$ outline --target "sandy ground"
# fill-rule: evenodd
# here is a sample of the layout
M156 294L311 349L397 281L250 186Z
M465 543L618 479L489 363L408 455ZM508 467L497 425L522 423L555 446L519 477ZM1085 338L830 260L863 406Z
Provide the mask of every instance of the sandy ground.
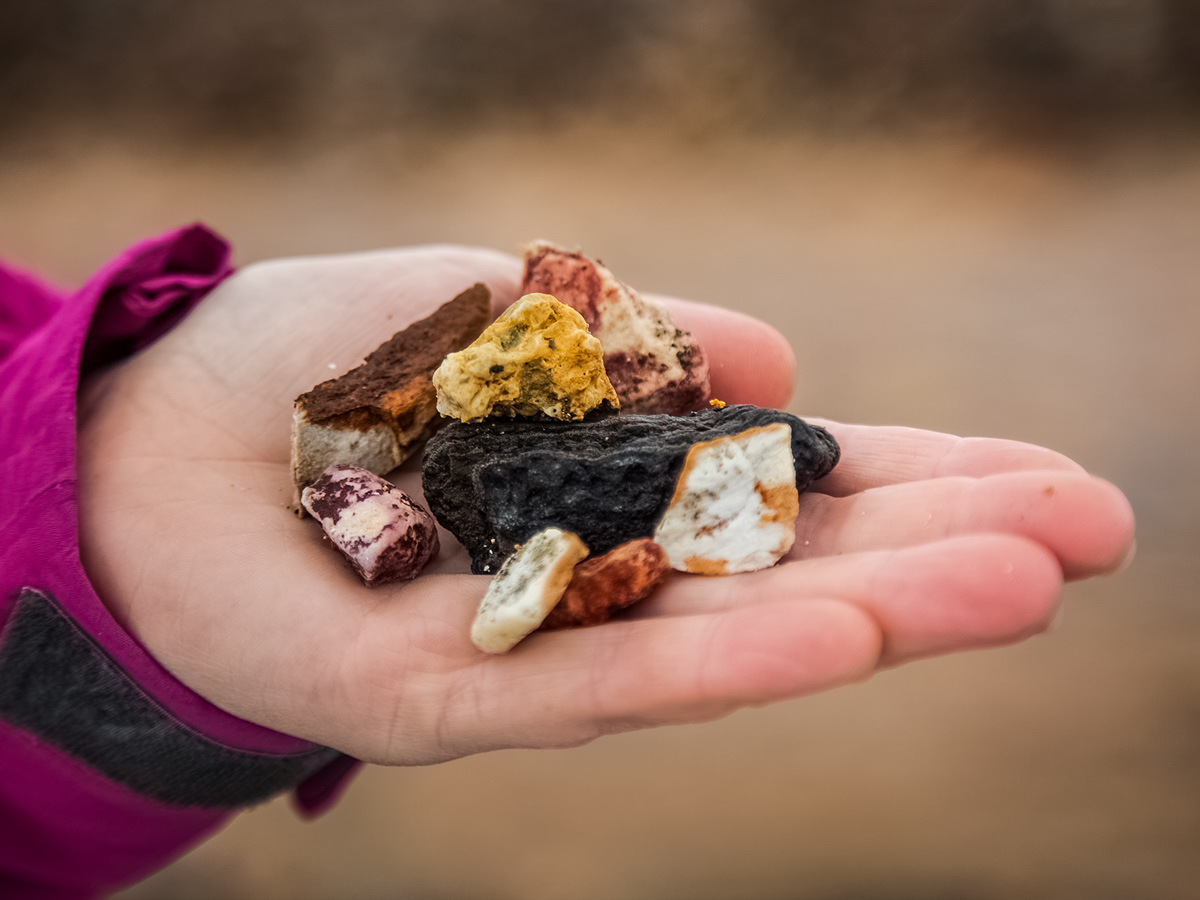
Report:
M817 900L1200 897L1200 463L1200 150L1189 144L1056 155L964 145L768 140L729 143L639 144L583 133L554 138L501 136L444 142L382 138L279 153L155 151L66 134L5 151L0 161L0 253L70 285L129 241L198 218L233 238L241 260L434 241L461 241L510 249L535 236L584 245L637 287L733 306L766 319L787 334L800 359L796 413L1018 438L1061 449L1126 490L1139 516L1139 559L1124 575L1067 588L1063 616L1052 632L1017 647L929 661L887 673L865 684L700 726L613 737L574 751L496 753L429 768L365 771L337 809L314 823L300 822L282 800L247 814L171 868L120 895L125 900L212 898L579 898L813 898Z

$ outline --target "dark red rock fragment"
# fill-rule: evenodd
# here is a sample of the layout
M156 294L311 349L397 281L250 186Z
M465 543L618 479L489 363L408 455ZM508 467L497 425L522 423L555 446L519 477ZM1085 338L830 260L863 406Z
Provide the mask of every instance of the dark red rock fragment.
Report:
M642 538L619 546L605 554L589 558L575 567L571 580L562 597L543 622L540 628L547 630L602 624L618 611L648 597L671 569L666 553L650 538Z

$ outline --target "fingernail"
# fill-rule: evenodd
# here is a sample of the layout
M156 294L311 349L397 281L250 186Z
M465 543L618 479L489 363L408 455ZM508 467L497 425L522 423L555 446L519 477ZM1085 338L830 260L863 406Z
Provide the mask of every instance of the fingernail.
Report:
M1136 539L1132 540L1123 557L1114 570L1114 574L1118 574L1123 572L1129 568L1132 564L1136 555L1137 544Z
M1056 606L1044 630L1045 633L1057 632L1063 625L1066 615L1066 603L1059 602Z

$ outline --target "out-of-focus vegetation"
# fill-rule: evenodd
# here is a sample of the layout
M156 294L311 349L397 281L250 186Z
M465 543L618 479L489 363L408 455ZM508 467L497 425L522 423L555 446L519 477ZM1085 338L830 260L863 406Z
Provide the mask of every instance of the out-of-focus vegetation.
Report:
M478 126L540 127L594 115L683 131L951 127L1090 133L1099 128L1188 123L1200 120L1200 3L1195 0L883 0L523 0L353 0L244 3L239 0L44 0L0 4L0 138L63 119L102 129L150 128L162 137L288 138L346 130Z

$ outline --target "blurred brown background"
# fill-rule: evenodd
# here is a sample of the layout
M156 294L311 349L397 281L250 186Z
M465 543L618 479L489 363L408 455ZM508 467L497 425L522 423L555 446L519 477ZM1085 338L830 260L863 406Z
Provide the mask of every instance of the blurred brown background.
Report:
M584 246L635 286L745 309L784 330L800 358L795 412L1031 440L1066 452L1125 489L1139 514L1139 560L1120 577L1068 587L1059 627L1019 647L936 660L886 673L867 684L694 727L614 737L575 751L495 753L426 769L366 771L332 814L301 823L282 800L250 813L171 868L120 895L127 900L170 898L581 898L949 900L1200 897L1200 471L1195 450L1200 434L1200 3L1195 0L742 0L443 0L239 3L234 0L46 0L0 3L0 254L70 285L132 240L199 218L234 239L240 261L440 240L512 249L536 236Z

